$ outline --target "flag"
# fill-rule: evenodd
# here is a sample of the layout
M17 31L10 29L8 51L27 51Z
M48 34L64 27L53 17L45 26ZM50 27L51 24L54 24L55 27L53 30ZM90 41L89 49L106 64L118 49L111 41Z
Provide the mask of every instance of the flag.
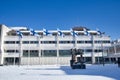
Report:
M64 37L64 35L61 30L60 30L57 28L58 35Z
M53 33L47 32L49 31L43 28L43 35L47 36L48 35Z
M97 28L97 32L99 36L102 36L103 33L98 29Z
M17 35L21 38L23 37L23 35L20 31L16 31Z
M34 31L36 30L34 30L30 28L31 29L27 29L31 32L29 33L32 34L34 36L38 36L40 35L36 32Z
M74 31L75 30L70 29L71 35L75 37L79 35Z
M84 33L87 37L88 36L90 35L88 31L89 30L84 29Z

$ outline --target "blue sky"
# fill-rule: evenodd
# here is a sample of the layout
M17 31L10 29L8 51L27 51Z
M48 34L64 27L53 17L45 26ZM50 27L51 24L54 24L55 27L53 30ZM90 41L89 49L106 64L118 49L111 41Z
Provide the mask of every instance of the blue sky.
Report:
M41 29L45 28L49 30L60 28L61 29L69 29L75 26L84 26L90 29L96 30L96 28L97 28L108 35L110 35L112 39L115 39L120 38L120 0L0 0L0 24L4 24L8 26L25 26L30 27L34 29Z

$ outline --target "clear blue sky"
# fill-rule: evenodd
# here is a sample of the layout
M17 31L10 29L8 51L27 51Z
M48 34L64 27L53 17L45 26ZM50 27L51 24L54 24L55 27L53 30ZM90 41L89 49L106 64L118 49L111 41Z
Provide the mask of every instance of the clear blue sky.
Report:
M84 26L94 30L97 28L102 31L111 36L112 39L115 39L120 38L120 0L0 0L0 24L4 24L8 26L26 26L30 27L34 29L41 29L45 28L49 30L58 28L63 29L70 29L71 27L78 26Z

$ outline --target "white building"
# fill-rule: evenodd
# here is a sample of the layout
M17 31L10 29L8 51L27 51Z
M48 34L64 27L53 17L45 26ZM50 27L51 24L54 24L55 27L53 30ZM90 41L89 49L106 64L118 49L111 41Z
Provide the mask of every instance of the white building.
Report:
M105 48L111 46L110 39L111 41L110 37L104 34L101 36L98 31L92 30L82 27L72 30L61 30L61 33L65 34L63 35L65 36L60 36L58 35L60 31L56 30L49 30L50 34L51 33L53 34L44 35L44 30L36 30L36 33L40 34L38 35L40 36L33 36L29 30L25 27L8 27L4 25L0 25L0 63L1 65L8 64L25 64L29 65L38 64L42 65L43 64L69 64L69 62L71 58L71 53L70 49L74 48L78 49L82 49L84 53L84 60L87 62L94 63L98 61L103 55L102 51L104 47ZM19 30L22 34L23 36L21 37L15 32ZM71 32L74 34L74 32L77 33L77 36L74 35L74 37L71 33ZM89 33L89 35L86 35L86 33Z
M107 56L105 57L107 60L108 61L111 63L114 63L119 60L117 59L120 59L120 39L113 41L110 47L106 48L105 51L107 54Z

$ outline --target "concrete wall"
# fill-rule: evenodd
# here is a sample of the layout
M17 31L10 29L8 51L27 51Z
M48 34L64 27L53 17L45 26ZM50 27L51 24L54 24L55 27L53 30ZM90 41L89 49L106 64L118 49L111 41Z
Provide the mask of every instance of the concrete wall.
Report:
M54 57L36 57L38 58L34 57L30 58L22 57L21 60L21 65L27 65L25 64L30 65L52 65L61 64L61 65L65 64L69 64L70 62L71 57L58 57L60 58Z
M3 49L4 45L4 37L6 34L6 32L10 29L4 25L0 25L0 31L1 29L0 34L0 65L3 65L4 61L4 47Z

